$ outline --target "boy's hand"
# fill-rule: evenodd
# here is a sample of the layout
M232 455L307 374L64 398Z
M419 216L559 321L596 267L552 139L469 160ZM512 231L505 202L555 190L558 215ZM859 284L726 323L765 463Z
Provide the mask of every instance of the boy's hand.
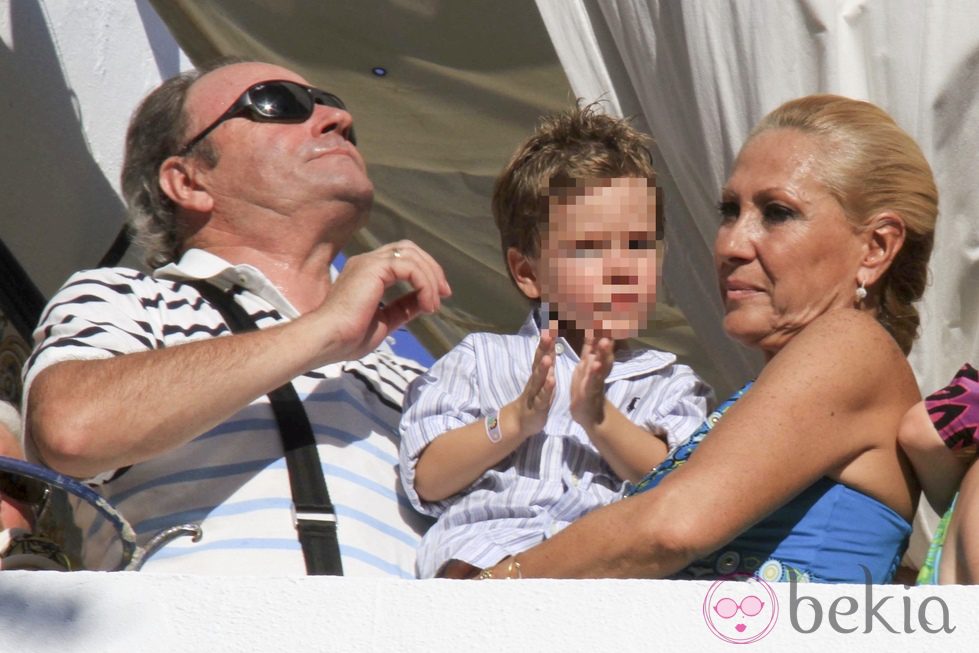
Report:
M587 338L583 346L579 362L572 376L570 410L574 420L590 433L594 426L603 422L605 418L605 399L604 384L614 362L613 343L609 338L601 338L595 345L591 338Z
M554 337L549 331L542 331L538 347L535 353L531 374L519 398L504 408L515 421L515 429L522 440L542 430L546 424L556 382L554 367ZM501 409L501 421L506 419Z

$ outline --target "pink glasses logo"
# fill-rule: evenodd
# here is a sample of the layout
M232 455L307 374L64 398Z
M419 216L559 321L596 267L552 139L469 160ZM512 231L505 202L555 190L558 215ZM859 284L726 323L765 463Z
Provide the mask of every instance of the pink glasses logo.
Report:
M747 574L733 574L713 583L709 589L703 604L703 614L708 627L718 638L731 643L746 644L755 642L763 638L773 629L778 617L778 602L772 587L763 580Z

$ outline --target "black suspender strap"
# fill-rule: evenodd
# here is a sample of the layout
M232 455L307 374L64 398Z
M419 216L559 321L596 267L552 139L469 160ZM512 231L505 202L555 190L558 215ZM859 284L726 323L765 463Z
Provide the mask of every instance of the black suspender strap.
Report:
M283 443L294 507L294 520L309 575L343 575L337 536L336 513L328 492L309 418L292 384L288 382L268 394ZM203 279L186 282L197 289L204 298L220 311L232 333L241 333L258 329L254 320L233 298L235 287L226 293Z

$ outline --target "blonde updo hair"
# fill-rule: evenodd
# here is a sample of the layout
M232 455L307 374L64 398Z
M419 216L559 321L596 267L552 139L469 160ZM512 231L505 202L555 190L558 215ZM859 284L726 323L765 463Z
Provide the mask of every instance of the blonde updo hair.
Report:
M830 94L819 94L788 101L764 117L751 133L748 140L767 130L783 128L795 129L814 136L822 142L823 161L820 167L821 180L842 207L848 220L858 229L867 225L871 218L885 211L895 213L904 221L906 233L904 244L883 276L868 290L877 307L877 320L889 331L905 354L909 353L918 332L920 318L913 303L922 297L927 281L927 266L932 248L938 209L938 193L930 166L915 141L882 109L870 103Z

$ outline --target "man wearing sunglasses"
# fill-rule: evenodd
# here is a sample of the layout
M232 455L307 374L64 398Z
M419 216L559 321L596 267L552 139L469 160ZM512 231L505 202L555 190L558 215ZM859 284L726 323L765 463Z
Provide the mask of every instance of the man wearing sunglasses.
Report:
M354 139L352 118L339 98L281 67L249 61L170 79L145 99L130 122L122 181L133 233L146 252L150 275L120 267L76 273L51 301L36 334L36 348L26 370L28 455L66 474L99 482L102 493L132 522L141 543L164 530L187 522L202 525L200 542L180 537L150 558L145 569L210 573L304 573L282 443L265 394L291 380L311 422L336 517L344 574L411 576L416 542L425 525L407 507L396 474L398 420L404 387L420 372L419 365L377 349L394 330L416 316L437 311L450 290L439 264L411 241L401 241L349 259L340 275L331 280L331 263L367 217L374 191ZM223 315L194 285L202 280L229 294L257 323L259 331L229 335ZM85 554L88 567L98 567L101 531L90 524ZM383 305L382 293L401 281L413 290Z

